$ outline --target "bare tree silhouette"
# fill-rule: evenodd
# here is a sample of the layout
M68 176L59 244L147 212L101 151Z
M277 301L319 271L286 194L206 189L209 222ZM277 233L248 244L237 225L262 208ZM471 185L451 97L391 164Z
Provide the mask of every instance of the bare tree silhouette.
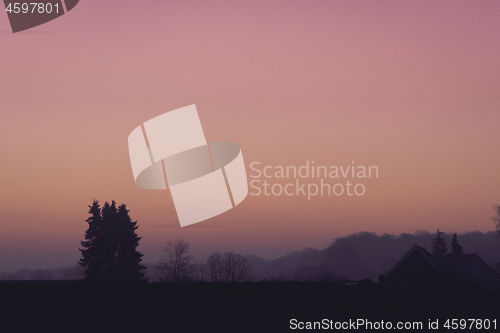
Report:
M500 235L500 205L494 205L494 210L496 214L496 216L493 216L492 219L495 225L496 225L496 230L497 228Z
M252 279L254 274L252 264L243 256L232 252L228 252L223 254L215 253L209 255L202 267L203 275L204 277L206 275L210 282L243 282Z
M292 280L284 273L283 272L279 273L272 273L269 269L260 274L259 281L262 282L288 282Z
M164 257L156 265L157 272L156 274L158 279L162 282L186 282L191 280L195 269L194 257L189 254L189 245L186 241L179 240L167 241L162 248L164 252Z

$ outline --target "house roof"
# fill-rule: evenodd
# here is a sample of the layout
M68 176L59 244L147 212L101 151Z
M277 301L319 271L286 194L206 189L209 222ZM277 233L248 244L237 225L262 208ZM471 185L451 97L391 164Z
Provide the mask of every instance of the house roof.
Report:
M495 289L500 289L500 275L496 271L477 255L476 253L470 254L460 256L452 259L473 274L478 278L485 284Z
M401 264L407 260L409 256L415 252L417 252L426 260L427 260L436 271L441 272L442 268L433 260L431 254L426 250L422 247L419 246L415 244L389 271L385 276L387 278L395 272L401 265Z
M389 271L384 277L388 278L407 260L409 256L416 252L423 258L438 272L448 271L463 278L487 288L495 287L483 279L479 278L459 263L442 254L438 253L431 254L424 248L417 245L414 245ZM475 254L468 259L473 260L472 258L479 258L484 265L490 267Z

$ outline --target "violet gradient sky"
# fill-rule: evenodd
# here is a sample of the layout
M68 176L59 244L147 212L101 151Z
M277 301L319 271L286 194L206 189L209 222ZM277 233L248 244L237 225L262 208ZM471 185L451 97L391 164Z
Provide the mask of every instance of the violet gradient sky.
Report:
M259 255L270 258L309 246L324 248L335 238L360 231L397 234L419 230L460 232L493 230L492 205L500 202L500 1L475 1L272 1L126 1L81 0L76 9L56 20L19 34L11 34L6 13L0 14L0 270L59 267L74 264L79 258L79 243L86 229L87 207L93 198L127 204L133 219L139 221L140 249L147 263L158 260L164 240L180 238L190 242L196 254L209 249ZM364 182L368 192L362 197L281 197L250 196L234 210L191 227L180 228L169 191L140 190L134 183L128 155L127 136L136 126L162 113L196 103L207 140L239 143L247 166L256 161L266 165L303 165L306 160L314 160L316 165L378 165L380 178Z

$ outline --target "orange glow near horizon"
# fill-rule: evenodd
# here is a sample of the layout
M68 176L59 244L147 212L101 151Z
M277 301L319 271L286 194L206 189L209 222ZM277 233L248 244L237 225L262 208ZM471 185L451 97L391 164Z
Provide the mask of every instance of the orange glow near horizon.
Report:
M0 15L0 154L1 158L0 189L0 271L23 267L46 268L74 264L79 258L78 247L86 229L87 207L94 199L127 204L131 217L139 222L140 249L146 262L157 261L163 241L180 238L190 242L196 254L209 249L254 254L270 258L307 247L323 248L336 238L360 231L399 234L420 230L454 232L494 230L492 205L500 203L499 191L500 97L500 27L498 2L439 1L360 3L348 1L254 1L246 3L230 1L187 1L149 4L129 1L100 2L88 0L63 17L23 33L9 34L7 15ZM232 141L241 147L248 175L254 174L249 167L252 162L273 166L302 165L314 159L316 165L377 165L380 177L364 181L367 193L363 196L318 196L310 199L294 196L248 196L240 205L226 213L191 227L180 228L169 191L139 189L134 182L128 154L127 137L135 127L163 112L196 103L207 141ZM285 184L291 180L271 180Z

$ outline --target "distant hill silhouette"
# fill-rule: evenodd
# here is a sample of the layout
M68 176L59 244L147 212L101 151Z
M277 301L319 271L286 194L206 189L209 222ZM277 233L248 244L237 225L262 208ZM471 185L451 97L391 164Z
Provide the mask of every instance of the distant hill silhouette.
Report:
M255 280L296 280L296 272L299 267L323 267L317 270L318 274L327 275L337 280L359 280L367 278L377 281L379 275L387 273L393 266L409 249L414 243L430 252L434 234L424 231L418 231L413 234L402 234L398 236L388 234L378 235L368 232L361 232L344 237L337 238L325 249L307 248L303 250L290 253L275 259L266 259L253 255L245 256L252 263L256 274ZM458 240L465 253L475 253L490 266L496 268L500 258L500 239L494 231L484 233L476 231L458 235ZM36 270L24 269L9 273L0 271L0 280L41 280L46 279L67 280L80 278L75 267L68 267L54 270ZM147 276L151 282L155 280L154 265L145 263ZM451 240L451 233L443 233L448 245ZM319 276L310 276L308 280L322 280ZM299 280L304 278L299 276Z
M23 281L28 280L75 280L83 278L83 271L80 267L75 265L70 267L54 269L37 269L33 270L29 269L20 269L10 273L6 272L0 271L0 280L19 280Z
M300 266L321 266L332 275L342 279L358 280L369 278L376 281L379 275L388 272L393 266L409 249L413 244L419 245L430 252L434 234L424 231L418 231L413 234L390 235L388 234L378 235L374 233L362 232L335 239L330 246L322 250L309 248L302 251L297 251L273 260L268 260L252 256L246 257L253 263L257 271L278 275L282 273L292 277ZM475 253L489 265L495 267L500 260L500 239L495 231L484 233L476 231L458 235L458 239L465 253ZM451 242L451 234L443 233L447 242Z

